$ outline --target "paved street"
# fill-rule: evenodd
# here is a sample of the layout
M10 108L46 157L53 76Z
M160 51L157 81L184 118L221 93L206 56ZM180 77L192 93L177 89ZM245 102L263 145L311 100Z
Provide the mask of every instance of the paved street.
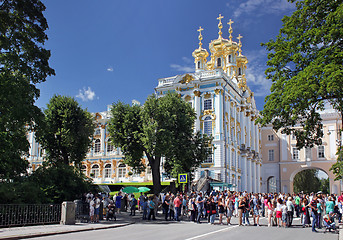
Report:
M161 239L165 240L180 239L188 240L197 239L226 239L230 238L237 239L255 239L274 240L283 239L302 240L306 239L317 240L323 239L328 240L338 240L338 234L329 233L323 234L324 230L322 229L317 233L312 233L310 228L303 228L299 226L299 219L296 219L294 223L298 225L291 228L266 227L266 218L261 220L262 226L243 226L239 227L236 223L237 219L233 221L234 224L230 226L224 225L210 225L204 220L202 224L196 224L188 221L182 222L165 222L160 220L146 222L138 221L134 224L118 228L65 234L36 238L33 239L71 239L75 240L114 239L128 239L132 240L137 239L141 240L148 239Z

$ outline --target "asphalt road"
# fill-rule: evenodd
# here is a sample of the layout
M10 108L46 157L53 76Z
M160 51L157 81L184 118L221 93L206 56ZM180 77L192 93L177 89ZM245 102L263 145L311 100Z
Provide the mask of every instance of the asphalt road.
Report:
M330 233L329 232L324 234L324 230L320 229L318 233L312 233L311 228L303 228L299 226L295 226L291 228L266 227L266 219L261 220L262 226L239 226L235 224L230 226L224 225L210 225L204 220L202 224L198 224L186 221L184 222L164 222L162 221L138 222L132 225L118 228L83 232L49 236L48 237L34 238L35 239L61 239L83 240L106 239L143 240L160 239L166 240L183 239L181 240L209 239L213 240L220 239L249 239L254 240L258 239L269 240L277 240L281 239L288 240L290 239L295 240L322 240L338 240L338 234ZM295 220L295 224L299 223L299 220Z

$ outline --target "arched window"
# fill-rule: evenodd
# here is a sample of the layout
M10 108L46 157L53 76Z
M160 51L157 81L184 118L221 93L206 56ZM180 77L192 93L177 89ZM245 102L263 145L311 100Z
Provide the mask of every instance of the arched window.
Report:
M94 150L95 153L99 153L100 152L101 144L100 139L96 139L95 141Z
M212 99L208 99L204 100L204 110L208 110L212 109Z
M107 151L108 153L112 153L114 151L114 147L112 143L108 140L107 143Z
M232 59L231 60L231 55L228 55L228 62L231 63Z
M99 165L96 164L92 166L91 173L91 177L96 178L100 177L99 176Z
M217 67L221 67L221 58L217 58Z
M197 63L197 68L200 69L200 64L201 64L199 60Z
M241 68L239 68L238 71L238 75L242 75Z
M207 134L208 136L212 135L212 120L210 116L206 116L208 117L205 117L204 122L204 134Z
M111 176L111 164L106 164L104 170L104 177L106 178L110 178Z
M87 175L87 169L86 165L82 165L81 168L81 172L85 175Z
M126 173L126 165L122 163L120 165L119 163L118 170L118 177L121 178L125 177Z

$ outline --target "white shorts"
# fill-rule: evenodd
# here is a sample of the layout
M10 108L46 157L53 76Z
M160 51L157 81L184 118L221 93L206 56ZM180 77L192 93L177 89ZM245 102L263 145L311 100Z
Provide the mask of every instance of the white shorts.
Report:
M94 216L94 207L91 207L90 210L90 216Z

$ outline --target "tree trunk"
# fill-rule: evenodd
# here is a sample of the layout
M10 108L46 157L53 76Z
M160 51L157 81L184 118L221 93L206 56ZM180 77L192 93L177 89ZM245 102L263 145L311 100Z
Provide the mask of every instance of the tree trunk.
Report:
M160 193L162 188L161 185L160 167L160 165L161 157L156 157L156 156L153 158L148 158L151 168L152 171L153 185L154 194L158 194Z

